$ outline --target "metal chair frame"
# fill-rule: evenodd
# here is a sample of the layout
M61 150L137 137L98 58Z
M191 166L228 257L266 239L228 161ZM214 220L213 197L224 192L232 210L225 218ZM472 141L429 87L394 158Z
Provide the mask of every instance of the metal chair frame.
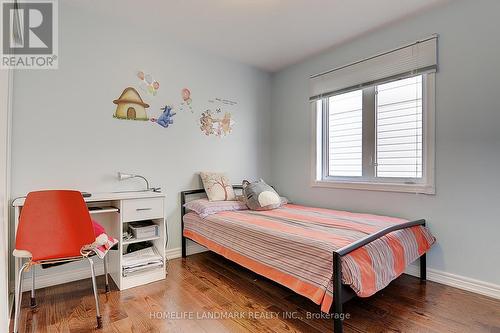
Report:
M21 308L23 277L24 273L31 269L32 273L31 297L30 304L31 308L35 308L37 305L35 295L36 282L35 281L35 269L38 264L53 264L74 262L87 259L90 265L92 284L96 307L96 313L97 329L102 328L102 319L101 315L97 289L95 269L93 259L88 256L81 256L79 257L64 258L35 262L29 261L24 263L19 270L18 278L16 282L16 288L17 292L15 296L15 305L14 328L13 332L18 333L19 329L20 312ZM107 256L105 256L103 260L104 264L105 284L105 288L106 294L110 290L109 285Z

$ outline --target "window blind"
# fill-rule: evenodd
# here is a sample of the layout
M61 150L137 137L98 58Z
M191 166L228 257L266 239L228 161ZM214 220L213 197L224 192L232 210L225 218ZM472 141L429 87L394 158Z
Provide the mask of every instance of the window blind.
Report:
M359 89L363 87L370 86L389 81L392 78L399 78L403 76L414 76L420 73L436 72L437 68L437 34L409 45L401 47L391 51L386 52L319 74L311 76L310 81L310 100L316 100L336 94Z
M422 75L376 86L376 177L402 178L422 178L422 129L423 125L422 112Z
M334 96L328 99L329 107L328 124L329 128L328 133L328 175L334 177L362 177L362 115L363 93L361 89L356 91Z

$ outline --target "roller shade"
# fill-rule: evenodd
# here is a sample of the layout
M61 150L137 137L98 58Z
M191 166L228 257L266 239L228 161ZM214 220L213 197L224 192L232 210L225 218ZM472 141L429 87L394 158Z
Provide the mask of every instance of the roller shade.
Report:
M436 72L437 68L437 35L434 35L409 45L405 46L343 66L333 69L324 73L311 76L310 81L310 100L315 100L344 92L350 91L377 84L400 77L413 76L421 73Z

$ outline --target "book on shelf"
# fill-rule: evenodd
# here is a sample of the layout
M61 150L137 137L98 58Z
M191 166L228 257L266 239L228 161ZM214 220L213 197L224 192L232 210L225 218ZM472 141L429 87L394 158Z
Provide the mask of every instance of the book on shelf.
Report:
M132 273L145 270L162 267L163 265L163 258L157 251L155 247L149 247L144 249L143 249L126 254L123 255L122 266L122 273L124 277Z

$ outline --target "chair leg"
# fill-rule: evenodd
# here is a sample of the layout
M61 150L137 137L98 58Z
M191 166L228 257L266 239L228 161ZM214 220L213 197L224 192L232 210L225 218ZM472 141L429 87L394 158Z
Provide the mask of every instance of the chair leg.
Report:
M35 308L37 304L36 305L35 290L35 266L32 266L31 270L32 272L32 280L31 293L30 306L31 308Z
M108 269L108 257L106 256L104 256L103 263L104 261L104 265L105 283L105 291L107 294L110 290L109 284Z
M18 275L18 279L16 282L15 309L14 326L14 331L12 332L17 333L19 330L19 323L21 306L22 296L22 290L23 274L25 270L29 263L25 263L20 269Z
M102 328L102 319L100 313L99 301L98 297L96 281L94 263L92 259L91 258L87 258L89 262L91 270L92 283L96 306L96 311L97 329Z

